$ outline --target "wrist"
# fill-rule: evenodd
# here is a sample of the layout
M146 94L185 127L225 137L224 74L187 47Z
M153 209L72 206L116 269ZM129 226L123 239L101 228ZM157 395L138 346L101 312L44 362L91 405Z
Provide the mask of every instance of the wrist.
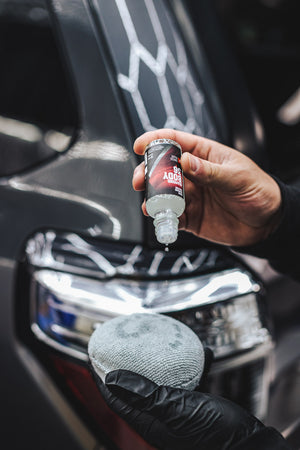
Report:
M281 200L279 205L270 216L265 226L265 231L262 239L261 240L263 241L267 239L273 235L275 233L279 226L282 220L283 214L283 209Z
M262 192L258 193L258 202L252 212L252 232L248 234L251 236L248 241L243 244L244 246L255 245L265 241L275 233L281 223L283 215L283 197L279 183L271 176L267 175L267 177L261 185L264 186ZM257 212L255 215L255 208Z
M265 225L265 234L262 239L266 239L272 234L273 234L278 227L281 221L283 213L282 200L282 193L279 184L275 178L269 175L268 175L270 182L270 197L268 202L269 204L269 210L267 213L267 217Z

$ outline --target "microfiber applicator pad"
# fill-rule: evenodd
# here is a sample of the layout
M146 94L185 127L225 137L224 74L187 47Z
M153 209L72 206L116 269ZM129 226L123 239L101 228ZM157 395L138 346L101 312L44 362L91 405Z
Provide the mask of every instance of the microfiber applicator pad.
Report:
M120 316L99 325L90 338L88 349L90 361L96 373L104 381L106 374L113 370L122 369L129 370L144 376L159 385L165 385L193 390L198 386L204 367L204 351L201 342L196 334L188 327L182 323L170 317L157 314L137 314L126 316Z

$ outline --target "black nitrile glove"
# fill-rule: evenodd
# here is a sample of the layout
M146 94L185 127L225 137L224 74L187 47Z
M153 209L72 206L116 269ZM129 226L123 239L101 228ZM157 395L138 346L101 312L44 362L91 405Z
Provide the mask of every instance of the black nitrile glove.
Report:
M129 371L117 370L106 375L105 385L93 371L98 386L107 404L149 443L157 448L167 450L261 450L285 450L289 448L281 435L274 430L267 428L256 418L237 405L223 398L208 394L163 386L159 386L146 378Z

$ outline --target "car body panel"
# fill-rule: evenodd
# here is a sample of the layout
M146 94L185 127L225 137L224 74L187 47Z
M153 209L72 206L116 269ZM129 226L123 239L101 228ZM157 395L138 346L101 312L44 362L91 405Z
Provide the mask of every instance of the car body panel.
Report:
M132 190L131 181L134 168L140 160L132 151L132 144L137 135L143 130L180 123L174 119L181 117L180 130L204 132L210 137L216 137L259 160L262 154L260 124L224 41L221 47L223 59L219 60L218 45L220 37L207 2L201 1L197 7L197 14L191 18L200 24L207 19L207 23L198 34L192 23L187 2L181 1L157 2L162 18L151 23L168 25L170 19L188 62L183 68L190 74L196 99L202 93L205 99L203 111L211 112L206 122L199 119L202 110L188 101L185 113L163 115L157 92L153 99L147 90L147 79L158 89L159 73L144 66L145 77L139 86L149 121L143 121L129 90L130 80L124 71L131 57L123 28L120 47L125 49L126 59L119 65L116 41L106 39L115 30L110 8L127 5L137 23L149 23L149 15L142 6L153 7L153 2L116 1L108 3L80 0L49 0L48 7L52 17L52 25L67 73L79 119L78 129L71 139L67 149L55 153L25 170L0 179L1 210L0 215L1 250L0 257L1 310L0 319L0 343L3 360L1 383L1 398L4 406L0 408L4 433L10 448L44 448L87 449L114 448L114 444L100 433L97 439L67 397L67 389L59 388L42 361L47 348L34 341L35 337L31 335L28 315L29 287L22 277L22 270L26 265L25 248L29 239L37 232L52 229L59 232L74 233L89 239L115 243L130 243L160 250L153 232L152 221L143 217L140 207L143 195ZM160 62L155 50L162 44L150 28L144 37L140 32L138 43L147 37L148 43L143 41L143 55L149 55L144 48L151 49L154 63ZM172 92L179 106L186 94L179 75L168 75ZM205 248L203 241L185 233L181 233L175 248ZM211 34L209 19L214 25L218 39L209 45ZM142 448L150 448L140 441L134 441ZM162 61L166 47L161 45ZM233 72L234 83L228 81ZM235 255L237 266L241 260ZM222 364L215 368L222 371Z

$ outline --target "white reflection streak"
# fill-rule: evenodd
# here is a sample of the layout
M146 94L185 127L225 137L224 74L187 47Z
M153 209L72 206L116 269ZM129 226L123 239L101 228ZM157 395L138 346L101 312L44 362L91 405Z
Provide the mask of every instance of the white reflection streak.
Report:
M127 260L125 264L123 265L118 266L118 269L117 269L119 273L127 274L131 274L135 272L134 267L134 266L138 259L143 249L142 246L136 245L133 249Z
M114 276L116 274L116 270L106 258L98 252L94 251L90 245L85 242L85 241L75 234L67 234L67 240L73 245L71 248L72 251L86 256L96 264L99 269L103 271L106 275L110 276Z
M64 133L56 131L57 130L50 130L45 134L44 139L46 144L51 148L58 152L62 152L67 149L71 139L71 136L68 135Z
M280 121L284 124L292 126L292 125L296 125L300 120L300 88L298 88L296 92L282 105L278 111L277 116Z
M80 309L81 316L88 317L95 319L95 314L101 314L103 313L111 315L130 314L134 312L146 312L141 305L139 299L117 287L113 292L105 291L102 293L94 293L71 285L67 286L64 279L55 279L43 274L42 277L41 282L49 288L54 295L56 295L59 301L63 301L63 303L58 303L49 295L46 300L48 306L57 310L77 315Z
M119 283L121 281L104 283L90 280L85 280L75 275L59 274L46 270L35 272L35 279L58 299L59 305L55 307L66 310L64 306L79 308L85 316L99 313L109 315L129 314L133 312L160 312L180 310L224 300L233 299L241 295L257 291L258 286L252 284L246 273L235 272L221 276L217 276L213 279L208 279L201 287L201 279L195 279L191 282L178 282L165 284L161 283L137 283L127 282ZM233 317L237 310L233 305L228 305L228 316ZM55 300L49 295L46 300L48 303ZM225 292L218 292L221 287L226 287ZM250 317L250 310L246 308ZM245 310L245 299L243 305Z
M124 162L129 160L129 154L128 150L124 147L115 143L107 141L91 141L87 142L78 142L73 148L69 150L68 155L69 158L78 158L100 160L106 160Z
M188 92L196 108L198 102L194 99L198 99L203 97L198 90L189 72L187 56L184 48L175 31L176 30L172 30L174 36L178 60L178 65L167 43L153 0L145 0L145 6L154 31L158 46L158 50L155 58L139 41L128 7L125 0L115 0L130 46L129 65L129 69L128 76L118 73L118 83L120 87L130 93L138 115L144 130L149 131L155 128L151 123L146 106L139 90L140 60L144 63L156 77L159 88L160 94L166 114L166 119L164 127L170 127L192 132L198 129L195 114ZM178 84L182 97L187 116L186 125L177 117L166 76L166 72L168 63ZM190 80L189 86L186 86L185 80ZM201 105L205 102L202 100ZM189 88L193 86L192 90Z
M21 139L28 142L37 142L42 139L43 135L40 129L36 126L29 123L23 122L13 119L0 116L0 133L13 137Z
M156 252L154 256L153 260L149 269L148 272L151 275L156 275L158 271L159 266L165 255L164 252Z
M65 199L69 201L87 206L107 216L112 223L113 227L112 236L115 239L119 239L121 232L121 224L119 220L112 216L109 210L100 205L96 202L83 198L78 195L36 185L30 185L21 182L17 180L9 180L9 185L15 189L22 191L33 192L41 194L50 197L62 199Z
M227 288L231 286L236 289L236 294L241 294L251 290L252 286L251 282L249 278L246 274L239 273L235 273L231 274L228 274L214 278L203 288L196 292L192 297L195 295L201 295L201 297L208 298L214 294L218 289L222 289L223 287Z
M184 265L191 271L193 271L194 267L187 256L188 255L182 255L177 259L171 269L171 273L174 274L180 273L179 272L180 270L183 265Z

